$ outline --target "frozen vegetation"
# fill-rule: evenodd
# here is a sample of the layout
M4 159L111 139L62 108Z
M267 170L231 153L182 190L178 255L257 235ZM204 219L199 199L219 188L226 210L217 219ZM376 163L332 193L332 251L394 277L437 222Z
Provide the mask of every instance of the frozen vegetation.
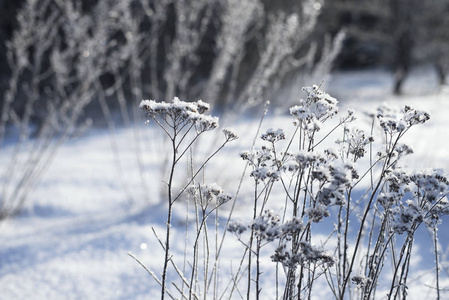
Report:
M432 12L417 19L415 8L393 0L386 14L376 15L376 20L387 24L389 35L377 27L379 41L386 43L391 71L377 70L329 73L339 52L358 31L333 25L333 19L355 9L352 5L315 0L284 2L253 0L104 0L92 1L26 0L17 13L15 27L6 48L7 78L0 109L0 299L250 299L444 299L449 289L447 217L449 206L447 116L449 91L444 84L447 68L445 34L435 29L445 28L443 22L433 22L433 14L445 5L425 6ZM437 70L434 77L428 68L411 69L412 51L421 51L421 60ZM410 20L414 19L423 29L414 38L429 51L412 47ZM384 3L376 1L365 12L377 13ZM435 36L435 44L420 35Z
M166 268L167 298L179 296L181 290L187 298L199 298L208 290L207 300L224 295L233 299L246 298L248 285L251 297L270 299L298 291L314 299L366 294L382 300L388 294L408 294L408 299L436 298L437 290L434 244L435 222L443 221L438 232L438 286L440 298L444 298L449 282L446 269L448 238L445 223L447 182L443 170L448 168L447 129L448 94L445 90L425 96L414 94L400 97L371 94L388 88L383 79L387 72L338 73L329 81L327 90L333 95L345 95L334 98L313 87L299 95L289 114L274 115L268 111L258 133L259 119L239 119L221 134L216 119L206 115L207 106L203 101L187 104L179 100L165 104L144 100L141 105L151 117L149 123L119 129L116 134L122 168L118 174L108 130L96 129L63 145L42 181L37 187L23 213L0 224L0 284L3 299L160 299L161 286L135 259L147 267L159 281ZM173 180L168 180L170 171L162 167L171 165L171 136L156 125L167 128L166 117L181 114L177 129L193 130L180 136ZM142 136L144 174L139 171L134 159L135 150L129 141L137 130ZM171 226L167 227L167 185L173 186ZM412 89L424 78L417 73L408 83ZM171 228L169 253L165 253L167 228ZM249 165L238 190L246 161ZM149 187L140 185L141 173ZM407 130L400 145L394 143ZM362 227L365 233L358 241L358 232ZM234 214L228 224L227 216L232 209ZM311 176L309 180L298 180L299 176ZM356 116L357 127L349 125ZM375 209L365 210L369 201ZM248 248L253 259L248 264ZM351 218L345 219L348 206ZM368 169L376 160L377 168ZM164 255L169 263L164 269ZM376 125L371 133L373 117ZM298 138L307 143L298 145ZM328 137L328 132L340 124ZM371 243L366 242L371 231ZM372 192L380 181L377 192ZM308 143L313 135L314 144ZM232 278L239 282L231 285ZM309 187L300 188L298 183Z

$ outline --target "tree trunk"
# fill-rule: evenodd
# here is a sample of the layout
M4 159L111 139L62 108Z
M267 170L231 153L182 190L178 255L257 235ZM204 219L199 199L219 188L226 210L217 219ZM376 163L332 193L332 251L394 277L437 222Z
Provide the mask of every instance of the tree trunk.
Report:
M411 56L413 45L411 19L411 11L410 13L411 6L407 2L399 0L391 0L392 23L392 28L394 32L393 38L394 38L393 44L394 54L394 62L393 60L395 74L394 79L395 80L394 85L393 93L397 95L401 94L403 83L410 69L412 57Z
M439 86L443 86L446 82L446 71L441 64L437 62L436 64L435 62L435 68L437 73Z

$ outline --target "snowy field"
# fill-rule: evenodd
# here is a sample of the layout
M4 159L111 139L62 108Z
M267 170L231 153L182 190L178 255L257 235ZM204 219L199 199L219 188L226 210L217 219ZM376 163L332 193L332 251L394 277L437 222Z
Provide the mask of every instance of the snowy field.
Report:
M151 226L162 236L164 231L165 202L158 199L164 186L161 176L165 150L161 133L156 133L142 122L134 128L119 128L113 139L107 129L92 128L86 135L71 140L62 146L42 181L33 192L23 214L0 224L0 299L158 299L159 286L137 262L127 255L129 251L159 275L163 253L152 232ZM391 97L391 75L383 70L337 73L328 80L325 90L340 101L341 112L351 107L359 112L373 112L383 102L400 107L407 105L428 111L432 117L426 124L414 127L404 139L416 153L406 159L407 166L414 169L437 168L449 169L449 89L436 89L434 74L425 68L417 70L405 84L405 96ZM250 148L259 120L240 120L230 125L241 137L224 151L207 167L208 181L215 181L229 193L234 193L245 164L238 156L239 152ZM434 299L433 283L433 260L429 237L424 230L419 236L416 247L418 256L413 260L415 269L409 280L410 299ZM181 202L175 213L174 255L183 256L185 207ZM238 260L242 247L233 235L227 235L221 261ZM291 116L269 114L263 124L263 128L291 128ZM449 241L449 224L448 220L441 226L440 237L445 252ZM143 172L139 171L136 161L135 140L141 147ZM244 201L237 203L235 218L244 218L247 212ZM209 154L209 140L204 141L198 150L199 156ZM272 299L269 282L262 290L263 299ZM119 151L119 173L116 158L111 150L111 143L116 143ZM448 275L443 268L442 288L449 289ZM220 272L226 273L228 267L224 262ZM249 191L243 189L241 193L242 200ZM380 290L377 295L382 298Z

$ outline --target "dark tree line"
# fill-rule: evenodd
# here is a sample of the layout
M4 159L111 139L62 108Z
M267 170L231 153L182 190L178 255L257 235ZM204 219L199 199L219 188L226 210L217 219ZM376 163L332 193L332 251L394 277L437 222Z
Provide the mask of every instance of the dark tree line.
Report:
M394 72L394 87L393 92L397 94L401 93L403 83L412 66L418 63L427 63L434 64L440 85L446 84L446 77L449 67L449 18L445 17L449 12L449 0L427 0L423 1L411 0L326 0L322 5L321 14L315 31L320 34L329 33L334 35L342 29L346 29L347 35L340 54L337 58L335 65L341 68L357 68L371 66L385 65L391 67ZM9 70L6 61L6 41L10 39L16 25L15 16L24 1L20 0L0 0L0 89L4 91ZM264 9L269 12L278 11L290 12L296 9L301 1L286 0L276 1L264 0ZM205 55L210 55L210 51L214 46L205 44L202 48ZM83 0L83 5L87 7L97 1L91 0ZM247 55L248 68L251 69L251 55Z
M449 0L422 1L414 0L338 0L328 1L321 16L321 25L325 30L334 31L341 28L347 28L347 38L336 64L342 67L384 65L389 66L394 73L393 93L398 94L402 92L403 82L414 65L421 63L434 64L440 85L446 84L446 76L449 69L449 20L447 16L449 12Z

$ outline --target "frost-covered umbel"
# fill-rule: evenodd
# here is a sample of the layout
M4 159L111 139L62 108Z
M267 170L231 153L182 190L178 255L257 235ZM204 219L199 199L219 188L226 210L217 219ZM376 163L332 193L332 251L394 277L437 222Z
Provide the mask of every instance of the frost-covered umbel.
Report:
M319 89L319 86L315 85L311 87L304 87L303 90L308 94L307 99L299 99L300 104L290 108L290 113L297 118L295 125L301 126L304 129L312 131L319 131L321 128L324 121L338 113L337 100L333 97Z
M197 130L201 132L214 129L218 127L218 118L204 115L204 113L210 108L209 104L199 100L195 102L185 102L176 97L175 97L171 103L161 102L157 102L153 100L142 100L139 107L144 110L146 114L155 120L159 117L165 120L169 126L173 127L191 124L196 126Z
M385 132L390 134L399 133L403 132L412 126L415 125L424 123L430 119L430 116L427 112L414 109L409 106L405 106L401 111L397 111L391 108L384 104L383 106L378 109L377 117L379 120L381 126Z
M216 201L217 205L221 205L231 200L232 196L224 192L222 188L216 184L208 185L195 184L188 187L186 191L193 196L199 197L200 204L204 206L212 202Z

